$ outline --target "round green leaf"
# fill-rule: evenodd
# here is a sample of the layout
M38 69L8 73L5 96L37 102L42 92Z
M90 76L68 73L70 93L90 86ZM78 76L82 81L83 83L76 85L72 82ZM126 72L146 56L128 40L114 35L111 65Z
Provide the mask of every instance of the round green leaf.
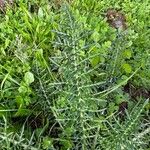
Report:
M131 73L132 69L132 68L129 64L125 63L124 65L123 63L123 68L126 73Z
M24 79L27 85L28 84L32 84L30 83L34 82L34 75L30 72L26 72L24 78Z

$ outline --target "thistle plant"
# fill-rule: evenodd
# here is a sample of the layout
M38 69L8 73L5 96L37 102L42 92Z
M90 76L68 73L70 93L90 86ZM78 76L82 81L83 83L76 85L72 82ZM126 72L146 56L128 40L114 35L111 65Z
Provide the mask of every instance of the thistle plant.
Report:
M25 1L18 2L14 9L8 11L0 16L3 21L0 24L0 40L1 51L0 54L0 96L0 145L2 149L27 149L36 150L40 149L65 150L126 150L148 149L149 135L149 100L142 95L138 98L133 97L129 90L125 91L125 85L129 82L134 83L133 79L138 82L137 77L142 79L144 87L149 87L148 72L143 69L149 70L148 55L149 57L148 44L146 45L146 36L142 36L141 30L135 25L135 29L132 28L132 23L128 25L125 31L115 29L110 26L105 17L104 13L111 5L116 4L114 10L118 9L127 16L127 25L132 20L129 11L133 13L135 9L145 12L149 10L147 6L148 1L142 4L139 2L130 2L131 5L127 5L129 2L119 2L106 0L97 2L96 0L75 0L69 7L66 3L61 7L53 7L49 1L33 2L26 3ZM142 47L146 49L146 53L143 56L138 50ZM149 32L141 25L145 34ZM125 10L117 8L122 6ZM141 38L145 38L145 41L139 40ZM148 97L148 89L145 95ZM143 21L143 17L139 19ZM136 8L133 8L139 3ZM138 36L137 32L141 33ZM144 61L147 64L143 65Z
M86 149L90 148L90 140L94 137L94 133L92 133L90 128L92 122L91 118L94 118L96 112L98 112L98 107L96 99L92 95L92 89L94 86L102 84L102 82L97 83L96 85L92 83L90 79L90 75L89 75L91 71L89 65L88 53L86 53L86 49L89 45L85 39L87 38L90 31L86 30L84 24L78 22L69 9L65 6L65 13L61 16L62 22L60 25L59 30L55 31L56 35L56 40L54 43L56 49L61 48L61 58L53 58L53 62L58 65L58 72L60 75L60 79L61 87L59 90L59 95L52 109L55 113L56 120L58 121L63 130L62 134L60 138L60 141L64 139L70 144L70 148L77 149Z

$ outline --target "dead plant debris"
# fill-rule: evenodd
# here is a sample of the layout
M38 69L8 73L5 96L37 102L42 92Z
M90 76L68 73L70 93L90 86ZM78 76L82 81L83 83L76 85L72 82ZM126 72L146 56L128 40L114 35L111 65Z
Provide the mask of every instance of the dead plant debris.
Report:
M124 14L122 12L112 8L109 8L106 13L107 22L108 22L111 27L118 29L120 28L125 30L127 27L126 22L126 18Z

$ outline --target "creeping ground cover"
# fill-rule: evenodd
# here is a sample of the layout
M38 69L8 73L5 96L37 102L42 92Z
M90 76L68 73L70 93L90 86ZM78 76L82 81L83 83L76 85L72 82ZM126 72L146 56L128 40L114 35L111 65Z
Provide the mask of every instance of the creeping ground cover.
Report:
M149 150L150 144L150 104L149 102L150 94L150 0L65 0L67 1L59 0L22 0L6 1L0 0L0 149L5 150Z

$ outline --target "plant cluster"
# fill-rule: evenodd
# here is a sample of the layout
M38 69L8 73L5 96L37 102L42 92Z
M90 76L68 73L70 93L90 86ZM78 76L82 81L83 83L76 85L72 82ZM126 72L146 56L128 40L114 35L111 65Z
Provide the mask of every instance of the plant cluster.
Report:
M104 0L99 1L93 0L89 0L61 1L30 1L23 0L14 2L13 7L8 7L0 13L0 119L0 147L3 149L50 150L89 150L148 150L149 146L150 120L149 115L150 103L149 105L150 89L150 45L148 41L150 36L149 23L149 11L150 9L149 0L140 1L120 0L116 1ZM120 15L124 27L116 26L116 20L119 22Z

